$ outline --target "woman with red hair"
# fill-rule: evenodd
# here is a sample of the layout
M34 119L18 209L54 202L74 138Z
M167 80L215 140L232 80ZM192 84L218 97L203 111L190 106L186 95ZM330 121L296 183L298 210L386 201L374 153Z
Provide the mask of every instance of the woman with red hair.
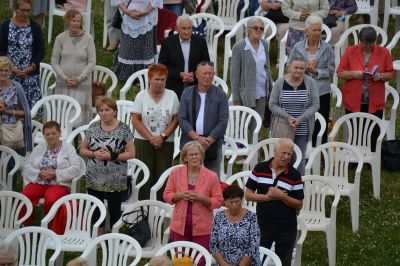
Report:
M165 88L166 80L168 76L168 71L166 66L161 64L152 64L148 68L149 89L139 92L136 96L132 113L132 122L134 127L136 158L144 162L148 167L150 171L150 180L140 189L139 200L149 199L150 188L156 183L160 175L167 169L172 166L174 147L174 133L178 123L178 117L179 103L177 95L171 90ZM162 199L162 190L160 190L160 194L158 198Z

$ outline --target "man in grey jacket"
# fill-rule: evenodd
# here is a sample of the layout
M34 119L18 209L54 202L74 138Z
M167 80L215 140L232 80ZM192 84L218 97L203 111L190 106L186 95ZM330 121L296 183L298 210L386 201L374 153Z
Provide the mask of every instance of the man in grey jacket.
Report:
M200 62L195 73L198 80L198 85L187 87L182 93L179 111L179 122L182 132L180 147L182 148L184 144L190 141L195 140L199 141L206 151L206 155L204 159L204 163L205 167L215 172L219 175L222 156L222 146L223 140L227 126L229 114L228 101L227 97L224 91L212 85L214 74L214 64L211 62Z

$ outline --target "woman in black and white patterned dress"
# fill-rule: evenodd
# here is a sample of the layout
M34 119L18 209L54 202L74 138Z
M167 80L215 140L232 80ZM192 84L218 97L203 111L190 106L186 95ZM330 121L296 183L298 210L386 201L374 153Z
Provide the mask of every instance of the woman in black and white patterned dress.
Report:
M242 202L244 193L242 189L236 185L230 185L224 189L223 194L226 210L221 211L216 214L214 220L210 243L210 251L219 265L232 265L236 266L241 265L246 265L257 266L261 265L259 251L260 233L258 224L256 214L242 207Z
M80 154L88 158L87 163L87 185L88 194L92 195L103 201L107 199L109 213L111 226L120 218L122 198L127 187L127 160L134 158L134 154L133 135L128 125L116 119L117 111L117 105L115 100L110 97L98 97L96 101L96 108L101 120L91 124L85 133L85 137L81 145ZM104 222L99 229L99 234L104 233ZM99 216L98 210L94 215L94 221Z
M121 27L122 34L115 60L116 65L115 72L119 80L126 81L129 77L133 73L146 68L150 64L154 63L154 59L157 52L156 47L156 28L158 20L158 8L162 8L162 0L136 0L132 1L128 0L112 0L112 6L118 6L123 13L123 21Z

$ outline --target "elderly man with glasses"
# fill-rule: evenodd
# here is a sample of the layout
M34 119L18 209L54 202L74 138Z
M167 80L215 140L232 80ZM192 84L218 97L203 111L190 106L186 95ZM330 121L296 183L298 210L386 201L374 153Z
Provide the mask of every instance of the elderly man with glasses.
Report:
M187 88L183 91L181 99L178 117L182 133L180 147L182 148L188 141L197 140L202 145L205 151L204 166L218 174L219 176L222 157L222 145L228 122L229 113L228 100L225 92L212 84L214 75L214 63L210 62L200 62L197 67L195 74L199 84Z
M181 16L177 18L176 27L178 34L172 35L165 39L161 46L158 62L167 66L169 74L166 84L166 88L175 91L175 92L180 100L184 88L196 84L196 81L194 73L196 69L197 64L202 61L210 61L206 40L203 37L193 34L192 21L186 16Z

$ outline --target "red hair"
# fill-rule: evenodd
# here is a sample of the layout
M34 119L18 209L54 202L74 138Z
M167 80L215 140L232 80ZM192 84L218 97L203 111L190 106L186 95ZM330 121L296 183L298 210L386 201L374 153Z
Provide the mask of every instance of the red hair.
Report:
M159 75L164 75L168 77L168 70L166 66L162 64L152 64L148 66L148 78L151 80L155 73L161 74Z

